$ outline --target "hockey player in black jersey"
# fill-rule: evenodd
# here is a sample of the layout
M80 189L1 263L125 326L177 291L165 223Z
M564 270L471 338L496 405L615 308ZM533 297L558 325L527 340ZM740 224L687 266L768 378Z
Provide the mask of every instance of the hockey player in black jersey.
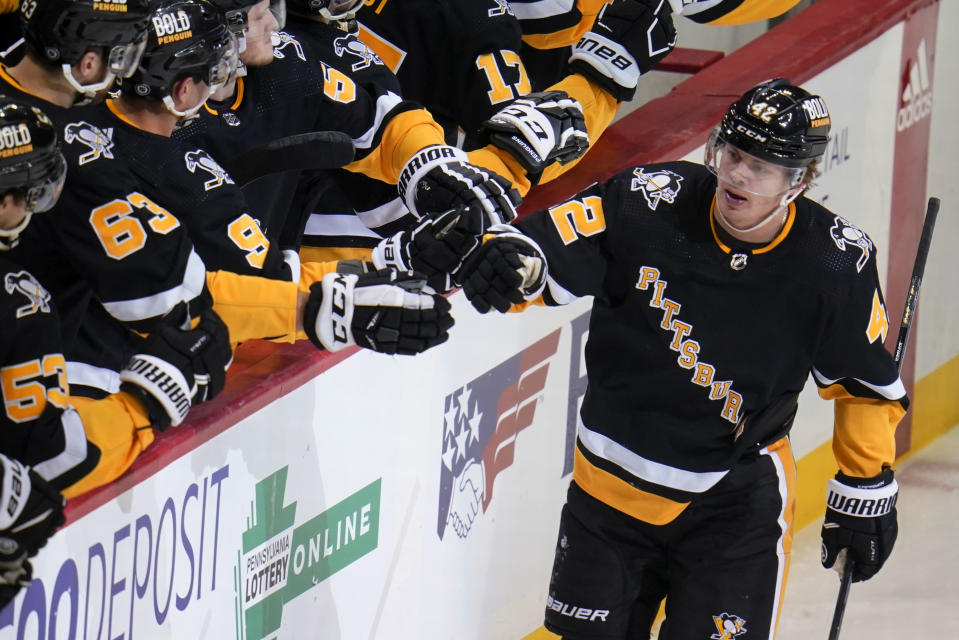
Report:
M120 374L124 389L102 400L74 407L70 393L56 304L49 292L31 272L9 258L31 220L42 219L58 200L64 184L66 166L53 122L38 108L0 95L0 138L3 142L3 154L0 158L0 252L0 308L4 330L0 343L3 410L0 420L0 588L0 607L31 579L30 558L63 521L63 499L59 493L93 470L100 457L99 448L87 441L85 430L99 424L115 428L128 421L132 429L164 428L172 418L152 423L140 416L154 413L181 419L192 404L196 377L213 366L222 370L230 355L225 329L220 333L207 320L191 331L165 332L142 341Z
M181 193L168 191L183 185L164 184L163 163L177 150L168 137L177 119L199 107L211 89L230 76L236 45L219 12L207 3L156 4L148 41L153 48L170 45L177 50L164 59L166 67L148 66L140 70L146 77L158 72L170 81L162 84L141 78L145 95L133 96L90 107L57 111L54 119L62 129L69 169L63 200L43 220L39 233L28 233L21 245L23 256L49 275L54 299L80 302L67 308L76 314L63 323L70 352L78 355L69 368L71 379L86 382L88 391L114 392L120 383L119 368L132 349L130 328L153 335L203 315L220 316L229 327L231 341L268 337L289 341L310 338L321 348L335 349L355 344L382 351L412 353L442 341L451 322L445 301L394 284L396 274L353 276L321 282L323 273L310 283L318 289L300 291L295 283L207 270L182 221L201 212L182 210L193 203ZM103 424L94 439L105 453L96 472L68 490L77 494L118 476L154 438L149 421L131 409L130 413L140 424L126 429L129 420ZM337 320L324 290L343 295L356 326L338 334L343 340L337 342L328 327ZM254 225L238 211L237 236L254 243L235 250L256 260L260 249L249 232ZM204 168L215 168L202 153L194 153L194 183L203 183ZM41 95L47 84L27 81L14 87L24 96ZM405 323L402 331L381 333L402 316ZM84 41L81 22L78 32L63 34L73 43ZM211 391L222 387L222 372L212 377ZM209 291L213 296L213 313L209 311ZM412 334L421 329L430 335Z
M839 471L829 483L823 538L823 565L831 567L843 547L855 562L854 581L870 579L889 556L897 535L894 430L909 404L894 361L882 344L889 328L872 240L851 222L803 196L828 143L830 117L823 100L780 78L756 86L731 105L707 144L706 166L677 161L631 168L561 204L536 213L490 236L463 269L464 291L480 312L536 302L559 305L579 296L594 295L586 353L588 387L582 405L572 481L562 516L546 612L546 627L566 638L646 638L661 600L666 597L666 615L659 638L774 637L790 555L796 471L788 437L799 393L811 373L822 397L835 402L833 449Z

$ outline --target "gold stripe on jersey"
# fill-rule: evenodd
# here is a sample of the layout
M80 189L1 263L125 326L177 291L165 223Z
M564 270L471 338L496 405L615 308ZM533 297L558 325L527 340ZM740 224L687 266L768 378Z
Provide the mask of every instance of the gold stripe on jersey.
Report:
M591 464L581 452L577 444L574 460L573 480L585 491L595 498L612 507L637 519L656 525L664 525L675 519L689 504L675 501L637 488L618 477Z
M0 13L5 14L13 13L17 11L19 7L19 0L0 0Z
M317 282L321 280L327 274L336 272L339 265L339 261L347 258L319 261L305 261L301 263L300 279L298 283L298 289L302 292L309 293L310 287ZM372 250L366 250L368 257Z
M235 90L236 97L228 109L234 111L239 107L242 102L244 95L245 85L243 76L236 79ZM218 111L209 106L208 102L204 102L203 108L212 115L218 115Z
M396 184L400 173L406 162L420 150L428 146L445 144L442 127L434 121L430 113L424 109L416 109L402 112L391 118L384 128L379 144L367 155L346 165L345 169L358 173L362 173L372 178L392 184Z
M372 249L359 247L312 247L302 246L299 251L300 258L303 263L336 261L356 259L368 262L372 260Z
M113 481L125 472L135 460L154 440L154 433L142 403L131 394L122 391L99 400L82 397L71 397L71 403L81 418L87 440L100 448L101 456L95 468L80 480L63 491L64 496L69 499Z
M781 15L798 4L799 0L744 0L739 6L722 16L707 23L712 25L729 26L741 25L761 20L773 18Z
M884 466L891 466L896 456L894 435L896 427L906 412L899 401L854 397L838 383L819 389L819 395L826 400L834 400L834 430L832 442L832 449L840 470L848 476L863 478L873 477L881 473Z
M590 30L595 20L596 16L608 0L579 0L576 5L582 15L578 24L556 32L540 34L528 34L523 36L523 41L534 48L543 49L552 49L572 45L578 42L584 33Z
M751 251L752 254L761 254L770 251L777 246L787 237L795 222L796 216L796 211L795 202L789 202L788 209L787 219L778 233L769 244L757 249ZM716 231L716 220L715 215L716 197L714 194L709 211L709 217L710 227L715 241L720 248L727 254L731 253L731 248L724 243L719 237Z
M395 74L405 59L407 52L385 38L381 36L364 25L359 23L357 37L373 51L394 74Z
M784 588L787 583L795 528L795 510L797 490L797 470L789 439L784 437L766 448L760 453L767 453L773 458L781 483L785 485L784 489L782 517L785 527L781 540L782 553L780 557L782 564L782 571L776 586L777 597L775 615L771 625L777 626L782 610L785 592Z

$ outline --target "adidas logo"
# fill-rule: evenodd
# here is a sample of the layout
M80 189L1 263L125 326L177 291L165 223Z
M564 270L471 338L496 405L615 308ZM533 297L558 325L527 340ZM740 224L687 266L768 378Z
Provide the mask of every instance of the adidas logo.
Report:
M932 93L928 70L928 61L925 39L922 39L917 48L915 59L907 67L907 72L903 78L904 87L901 95L900 108L897 115L897 132L901 132L910 127L931 114L932 102Z

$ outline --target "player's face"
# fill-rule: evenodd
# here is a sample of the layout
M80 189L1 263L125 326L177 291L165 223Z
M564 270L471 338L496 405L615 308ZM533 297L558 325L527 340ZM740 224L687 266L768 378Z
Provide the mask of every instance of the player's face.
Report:
M0 229L7 230L13 229L19 225L24 219L26 215L26 203L24 199L15 197L9 193L4 196L0 202Z
M278 28L278 23L270 8L270 0L261 0L249 10L247 17L248 21L248 27L246 37L246 47L240 56L240 60L248 66L263 66L270 63L273 59L273 34Z
M757 223L774 210L782 205L783 196L787 194L794 183L796 176L795 171L754 157L731 145L723 144L717 151L718 167L716 167L717 183L716 201L721 213L733 225L740 228L747 228Z

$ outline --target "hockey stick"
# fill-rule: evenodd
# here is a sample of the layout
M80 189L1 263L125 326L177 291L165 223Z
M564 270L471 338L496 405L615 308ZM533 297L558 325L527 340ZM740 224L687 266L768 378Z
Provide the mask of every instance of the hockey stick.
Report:
M223 165L225 169L240 187L268 174L291 170L332 169L343 167L351 162L354 156L354 147L351 139L347 134L336 131L317 131L283 137L242 152Z
M898 369L901 369L905 348L910 331L933 232L940 206L940 200L935 197L929 197L923 226L904 307L902 319L893 357ZM847 599L852 580L855 563L852 558L847 557L844 563L841 580L828 640L838 640Z

